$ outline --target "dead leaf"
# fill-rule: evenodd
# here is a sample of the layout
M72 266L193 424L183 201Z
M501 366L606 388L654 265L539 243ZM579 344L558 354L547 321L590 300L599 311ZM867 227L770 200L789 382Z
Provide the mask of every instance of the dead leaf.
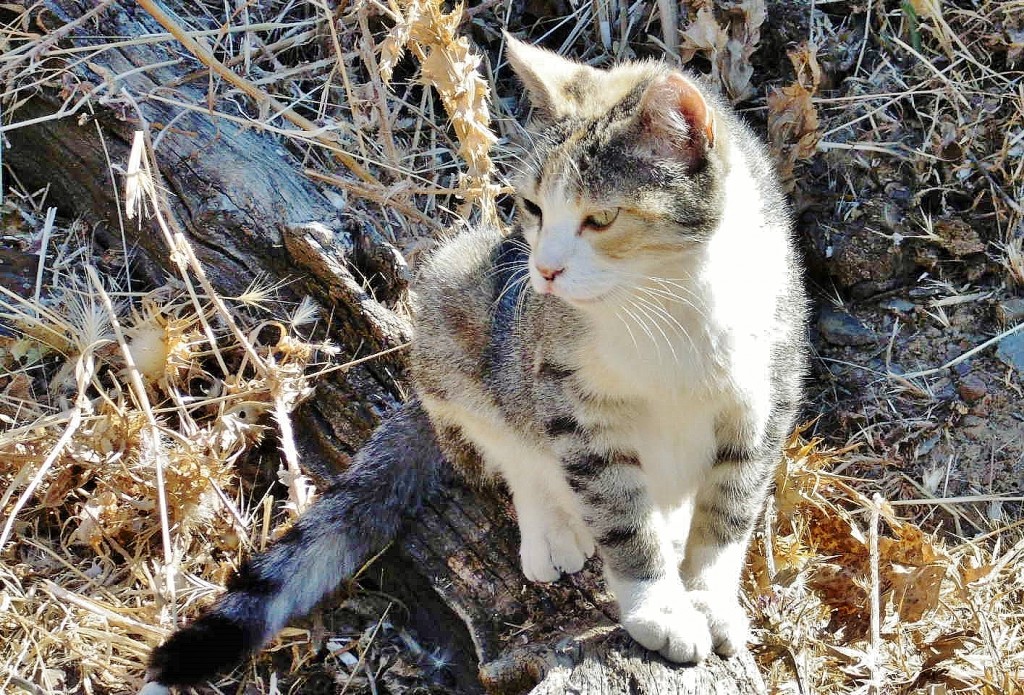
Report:
M977 567L963 566L960 567L961 580L964 585L982 580L990 576L995 568L995 564L987 563Z
M690 62L697 53L704 53L713 64L717 64L717 56L724 48L728 40L728 35L715 19L712 9L705 5L698 10L694 20L682 34L681 51L680 56L684 63Z
M805 42L787 54L796 75L796 82L812 93L816 93L821 81L821 69L817 57L817 47L814 43Z
M936 667L955 656L957 651L973 648L978 642L977 638L964 631L958 631L949 634L945 634L927 642L920 646L920 651L925 660L923 665L925 669Z
M794 170L797 160L811 158L816 152L820 139L818 114L813 102L814 93L820 83L820 67L816 58L816 46L806 43L790 52L789 56L797 75L797 81L770 94L767 101L769 110L768 121L769 141L776 158L779 175L786 190L792 190L795 185Z
M684 63L690 62L697 53L702 54L710 62L712 70L711 77L712 81L722 86L725 92L734 103L749 97L753 91L750 83L754 72L750 60L758 45L760 38L760 28L767 17L763 0L743 0L738 3L724 8L720 20L716 16L710 4L699 7L691 23L681 35L680 56Z
M907 622L916 622L922 619L929 611L934 610L939 603L941 584L947 569L940 565L931 565L915 568L894 564L884 574L886 579L890 582L892 602L897 610L901 619Z

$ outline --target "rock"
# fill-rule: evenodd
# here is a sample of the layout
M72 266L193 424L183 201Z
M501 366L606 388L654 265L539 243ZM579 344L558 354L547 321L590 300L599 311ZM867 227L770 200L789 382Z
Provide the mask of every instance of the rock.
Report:
M996 308L996 317L1002 325L1011 326L1016 325L1024 320L1024 298L1014 298L997 303Z
M957 258L985 252L986 246L972 225L960 219L936 220L933 225L934 231L939 238L939 243L948 253Z
M996 353L996 355L1001 361L1015 369L1019 374L1024 375L1024 331L1003 338L999 343Z
M825 262L827 273L840 287L847 289L862 283L882 287L905 276L910 266L904 247L897 246L888 238L873 231L882 225L876 221L881 214L875 205L867 211L870 224L866 224L862 221L844 226L843 231L832 234L831 243L831 254Z
M905 299L899 298L892 298L881 303L881 308L885 309L893 313L904 314L908 314L913 312L917 305Z
M974 374L968 374L960 380L958 391L961 397L965 401L971 403L978 401L987 394L987 387L984 381L978 376Z
M931 298L936 297L942 294L942 288L931 286L933 287L914 287L908 290L908 295L913 298Z
M843 346L856 346L870 344L876 342L877 338L876 334L858 319L847 312L826 307L822 309L819 321L819 330L823 339L832 344Z
M31 296L34 288L37 268L40 261L39 255L0 246L0 286L4 287L23 297Z

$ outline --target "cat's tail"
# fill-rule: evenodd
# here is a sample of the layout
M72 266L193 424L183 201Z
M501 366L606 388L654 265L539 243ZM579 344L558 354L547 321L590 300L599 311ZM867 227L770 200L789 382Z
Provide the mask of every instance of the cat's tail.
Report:
M430 423L418 402L410 401L386 420L354 458L350 466L294 525L264 552L247 560L227 585L227 592L197 620L176 632L151 654L147 683L142 692L148 695L165 692L167 686L196 684L235 666L246 656L258 650L293 618L308 613L318 601L355 573L363 563L395 539L407 518L417 513L427 496L439 486L442 458Z

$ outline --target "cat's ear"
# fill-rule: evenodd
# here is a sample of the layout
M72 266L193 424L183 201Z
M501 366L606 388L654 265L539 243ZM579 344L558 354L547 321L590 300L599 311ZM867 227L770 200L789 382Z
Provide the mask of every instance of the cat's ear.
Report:
M693 164L704 158L716 143L716 127L714 110L694 83L682 74L673 71L655 79L647 88L641 100L640 115L648 144L664 155L680 157Z
M546 121L555 121L576 111L578 98L585 93L587 85L591 84L595 70L587 66L564 58L549 50L529 45L504 32L508 60L514 72L526 89L528 98L537 116Z

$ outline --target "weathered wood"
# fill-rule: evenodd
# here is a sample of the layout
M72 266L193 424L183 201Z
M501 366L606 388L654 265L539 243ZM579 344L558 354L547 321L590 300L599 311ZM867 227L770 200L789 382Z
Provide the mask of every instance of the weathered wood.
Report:
M108 80L107 104L90 123L67 118L9 131L5 161L28 186L51 185L50 197L66 215L83 215L114 243L121 238L114 192L107 161L126 162L131 133L143 120L162 135L155 154L173 218L189 237L218 292L237 294L257 275L294 282L285 290L295 296L308 293L333 310L332 337L351 353L363 355L402 344L410 338L407 323L363 289L356 276L385 278L375 296L389 301L399 298L408 278L402 257L378 234L335 208L272 134L152 99L121 99L117 87L135 95L152 95L200 66L173 44L135 44L106 51L74 67L77 77L94 85ZM636 646L615 623L614 605L602 587L598 561L593 559L581 573L550 585L528 584L518 566L518 535L506 495L495 489L476 490L452 480L373 570L387 589L413 606L412 624L425 638L450 645L459 692L524 693L764 693L764 686L748 653L725 662L715 658L696 668L677 667ZM332 375L297 415L300 448L310 472L323 477L345 462L402 392L393 377L402 371L398 356ZM90 37L162 32L144 12L128 3L113 2L86 28L69 31L65 41L80 46L105 40ZM169 263L161 236L150 227L124 229L144 274L154 276ZM67 23L96 3L45 0L51 15ZM39 117L56 109L56 95L43 94L21 108L19 118ZM175 99L204 105L203 82L179 83Z

